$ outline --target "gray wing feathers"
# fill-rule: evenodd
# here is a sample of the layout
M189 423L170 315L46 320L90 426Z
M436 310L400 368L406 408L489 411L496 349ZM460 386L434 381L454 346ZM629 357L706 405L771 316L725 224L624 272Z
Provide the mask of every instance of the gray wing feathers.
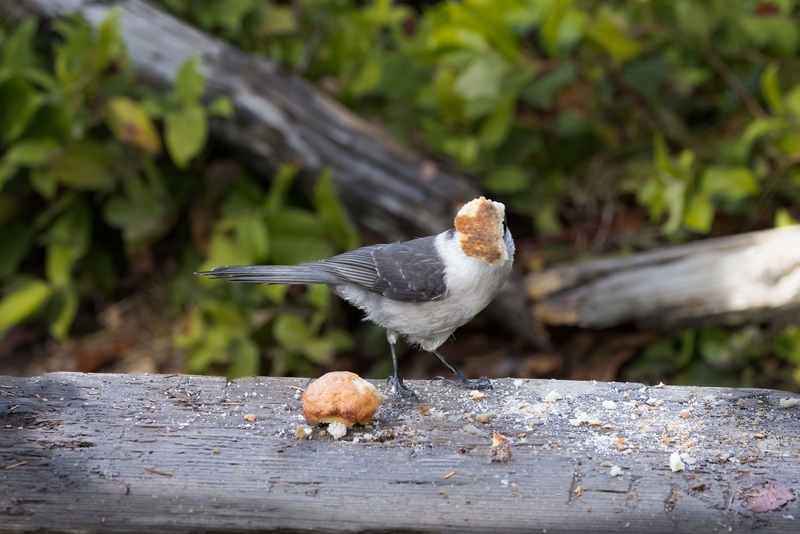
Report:
M401 243L377 249L373 253L378 276L373 285L373 290L393 300L404 301L428 301L440 299L445 292L444 264L436 249L434 238L424 238L405 243Z
M293 266L238 266L218 267L201 274L216 278L239 282L289 284L311 284L316 283L334 285L349 283L397 301L416 302L436 300L442 297L446 290L444 275L444 264L436 248L435 241L436 235L403 243L368 246L344 253L325 260Z

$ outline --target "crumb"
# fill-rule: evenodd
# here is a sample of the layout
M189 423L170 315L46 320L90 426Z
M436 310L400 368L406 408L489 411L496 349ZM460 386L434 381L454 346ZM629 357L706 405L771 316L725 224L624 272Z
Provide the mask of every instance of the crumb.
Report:
M337 440L344 436L347 432L347 427L344 423L336 422L329 423L328 428L328 433L336 440Z
M683 409L679 414L680 417L686 419L691 417L692 415L690 410L686 409Z
M554 391L550 391L544 398L543 401L546 403L553 403L560 398L560 394L557 391L553 390Z
M779 400L781 408L783 408L787 409L792 408L797 404L800 399L796 398L782 398Z
M256 415L254 414L247 414L243 416L244 419L249 422L254 422L256 419Z
M462 427L463 431L469 434L477 435L482 434L482 433L478 428L471 424L467 424Z
M475 416L475 420L476 420L481 423L485 424L489 423L492 414L490 413L482 413L484 414L479 414Z
M623 470L618 466L617 465L613 465L609 471L609 475L613 477L619 476L623 474Z
M300 426L295 431L295 435L298 439L302 440L307 439L312 435L312 430L310 427L306 427Z
M510 461L512 455L507 438L498 432L494 432L492 437L491 458L492 462L499 462L506 463Z
M473 400L478 401L482 400L486 397L486 393L483 392L478 390L472 390L470 393L473 399Z
M605 461L600 464L601 467L612 467L613 463L609 461Z
M610 410L612 410L616 409L617 405L614 401L606 400L602 402L603 408Z
M674 472L682 471L685 469L685 465L681 458L681 455L677 451L672 453L669 460L669 465L670 469Z

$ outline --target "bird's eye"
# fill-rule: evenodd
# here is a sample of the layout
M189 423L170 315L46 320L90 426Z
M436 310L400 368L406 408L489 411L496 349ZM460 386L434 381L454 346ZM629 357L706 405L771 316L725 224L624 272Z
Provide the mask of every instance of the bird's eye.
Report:
M504 217L502 221L503 235L505 235L508 230L507 223L507 218L504 214Z

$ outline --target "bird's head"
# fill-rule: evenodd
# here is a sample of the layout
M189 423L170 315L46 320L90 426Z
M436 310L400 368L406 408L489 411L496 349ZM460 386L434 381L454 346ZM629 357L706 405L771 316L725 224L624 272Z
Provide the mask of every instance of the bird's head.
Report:
M463 206L459 211L455 219L455 227L458 233L458 243L460 248L465 255L479 259L493 266L503 265L509 258L509 251L506 244L505 237L507 230L505 214L505 206L501 203L492 201L482 196L479 198L471 201Z

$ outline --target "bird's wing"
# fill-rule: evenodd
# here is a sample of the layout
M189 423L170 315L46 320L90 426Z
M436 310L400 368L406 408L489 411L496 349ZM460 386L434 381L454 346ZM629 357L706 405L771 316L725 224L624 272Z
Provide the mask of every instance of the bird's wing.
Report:
M358 249L327 259L305 265L332 275L341 280L358 286L396 301L416 302L437 300L443 296L446 290L444 273L444 263L436 248L435 235L406 242L371 246Z

